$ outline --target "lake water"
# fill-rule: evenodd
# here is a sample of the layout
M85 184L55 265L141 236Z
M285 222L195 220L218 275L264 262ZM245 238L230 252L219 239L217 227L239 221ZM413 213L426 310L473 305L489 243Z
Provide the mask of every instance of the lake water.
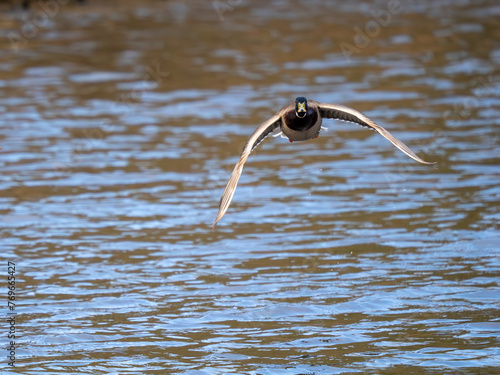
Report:
M44 1L26 11L5 1L0 4L0 148L1 274L8 277L8 262L15 262L15 368L8 365L8 288L3 287L2 373L43 374L378 374L498 374L500 370L500 227L500 4L496 1L343 2L339 1L88 1L84 4ZM285 139L268 137L249 158L230 209L213 232L211 228L223 188L247 138L259 124L297 96L355 107L389 130L426 160L438 162L435 168L417 164L376 133L347 122L324 120L329 130L310 142L290 143Z

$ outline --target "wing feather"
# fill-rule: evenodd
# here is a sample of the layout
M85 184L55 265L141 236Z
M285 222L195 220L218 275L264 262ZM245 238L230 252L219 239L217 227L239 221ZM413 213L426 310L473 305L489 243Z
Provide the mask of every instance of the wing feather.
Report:
M373 122L373 121L361 113L351 108L336 104L321 103L317 103L320 113L323 118L327 118L338 119L356 123L362 126L371 128L375 130L394 145L396 147L408 156L421 163L429 165L435 164L435 162L428 162L423 160L414 153L409 147L392 135L389 131Z
M226 212L230 204L233 197L240 177L242 173L243 167L247 159L260 142L281 124L281 117L282 109L274 116L260 125L249 138L244 147L239 159L234 168L220 200L219 209L217 216L211 230L213 230L216 225L221 219Z

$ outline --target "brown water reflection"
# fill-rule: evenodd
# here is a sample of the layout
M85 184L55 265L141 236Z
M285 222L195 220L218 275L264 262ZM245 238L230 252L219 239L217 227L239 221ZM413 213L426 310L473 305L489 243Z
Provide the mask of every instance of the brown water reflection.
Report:
M404 2L379 29L390 3L302 1L218 2L228 6L220 17L210 1L89 1L84 5L65 3L29 37L29 23L41 15L37 6L28 11L2 3L0 54L0 134L2 259L17 262L18 330L15 370L2 363L2 371L23 373L288 374L384 373L493 374L500 368L498 307L500 158L499 119L500 8L496 1L460 2ZM427 159L439 162L437 170L416 164L374 133L343 122L325 121L330 130L314 141L296 144L279 138L268 138L250 158L229 211L215 232L210 231L222 190L243 145L256 126L298 95L352 106L366 113ZM12 45L13 34L23 38L15 49ZM370 40L360 38L357 26Z

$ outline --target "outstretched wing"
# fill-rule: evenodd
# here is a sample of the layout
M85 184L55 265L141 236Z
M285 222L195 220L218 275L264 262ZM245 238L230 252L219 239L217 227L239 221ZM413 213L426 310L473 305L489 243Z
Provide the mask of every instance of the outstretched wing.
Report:
M239 160L236 164L232 172L229 180L222 195L219 206L219 210L215 221L212 227L212 231L223 216L227 210L231 202L240 177L241 176L244 164L251 153L259 143L281 124L281 117L282 109L277 114L260 125L249 138L244 147Z
M343 120L356 123L362 126L368 127L375 130L404 153L413 159L421 163L429 165L435 164L435 162L426 162L416 155L410 148L400 141L384 128L376 124L370 119L361 113L351 108L336 104L321 103L317 103L320 113L323 118L330 118Z

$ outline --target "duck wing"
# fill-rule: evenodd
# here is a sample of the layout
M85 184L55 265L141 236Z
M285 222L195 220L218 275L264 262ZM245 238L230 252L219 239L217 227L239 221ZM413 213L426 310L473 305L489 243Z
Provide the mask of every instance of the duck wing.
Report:
M275 115L263 123L255 130L246 143L240 157L233 170L221 198L219 205L219 210L217 216L211 230L213 230L216 225L221 219L226 212L230 204L234 194L245 163L247 159L260 142L266 138L270 133L281 125L281 116L286 106Z
M359 125L370 128L376 131L389 141L396 147L411 158L423 164L431 165L436 163L434 162L428 162L423 160L419 157L406 145L395 137L387 130L381 126L378 125L370 119L361 113L351 108L337 104L321 103L316 103L320 112L320 115L324 118L338 119L359 124Z

